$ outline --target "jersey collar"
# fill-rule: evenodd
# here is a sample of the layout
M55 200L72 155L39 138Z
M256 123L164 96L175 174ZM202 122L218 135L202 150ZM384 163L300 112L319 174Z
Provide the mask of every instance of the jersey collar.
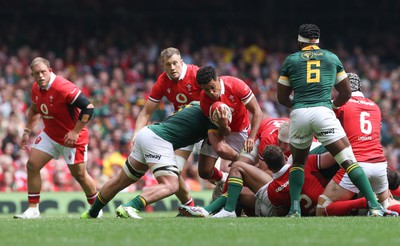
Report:
M276 179L283 175L289 168L290 166L291 168L291 164L285 164L278 172L274 173L273 174L273 179Z
M46 90L48 91L53 83L56 77L56 76L52 71L50 75L50 80L48 84L45 89Z
M307 46L301 49L303 50L301 51L306 50L319 50L320 48L316 45L310 45L308 46Z
M363 93L360 91L356 91L352 92L352 95L350 96L364 97Z
M220 85L221 91L220 96L224 94L225 94L225 88L224 83L222 79L219 79L220 83Z

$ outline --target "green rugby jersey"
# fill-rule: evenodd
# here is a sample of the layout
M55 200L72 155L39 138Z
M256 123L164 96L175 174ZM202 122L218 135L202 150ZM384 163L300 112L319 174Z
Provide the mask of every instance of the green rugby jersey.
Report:
M203 113L201 109L198 101L195 101L185 106L174 114L169 117L162 122L153 124L148 126L152 131L165 140L173 144L174 149L177 149L191 145L207 137L208 129L217 129L217 127L211 123L211 122Z
M331 95L333 86L347 77L346 73L341 62L337 56L331 52L320 48L314 44L303 48L302 50L292 54L287 57L283 65L278 82L284 85L292 87L294 94L292 105L292 109L319 106L324 106L332 109Z

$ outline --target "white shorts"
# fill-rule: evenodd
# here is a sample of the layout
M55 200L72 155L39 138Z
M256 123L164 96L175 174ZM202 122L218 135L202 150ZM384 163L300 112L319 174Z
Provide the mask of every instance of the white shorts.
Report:
M84 145L78 146L74 148L67 147L60 144L51 139L43 130L38 136L35 141L32 147L39 150L44 152L50 155L55 159L59 159L59 156L63 156L65 162L69 165L84 163L86 163L88 159L88 144Z
M248 137L248 129L246 128L241 132L233 132L227 136L225 136L225 140L227 144L231 146L233 149L239 153L242 149L245 141ZM214 150L207 140L205 141L204 141L200 151L200 154L213 157L217 159L218 157L217 153Z
M243 150L245 149L242 149L241 153L240 151L240 155L249 159L254 162L256 159L258 155L259 157L259 147L260 141L261 140L257 139L254 144L253 150L249 153ZM261 152L260 156L262 154Z
M290 144L299 149L306 149L311 145L314 135L318 140L324 146L328 145L346 136L345 132L339 121L332 110L326 107L321 106L319 107L301 108L293 110L290 115Z
M134 147L130 155L130 157L143 164L154 164L156 165L151 165L150 169L155 177L162 176L178 176L179 171L178 170L175 157L173 146L171 143L163 139L147 127L145 127L140 130L135 139Z
M379 194L383 192L388 189L387 168L387 162L377 163L371 163L359 162L358 164L361 166L370 182L372 189L375 194ZM335 176L333 180L341 186L341 187L354 193L360 193L359 189L352 183L347 173L345 173L340 180Z
M184 147L180 148L179 150L187 151L192 152L199 154L203 141L204 140L200 140L200 141L194 144Z
M269 182L259 189L255 195L256 200L255 203L255 215L259 217L276 217L277 215L274 208L269 199L268 194L268 186L270 182Z

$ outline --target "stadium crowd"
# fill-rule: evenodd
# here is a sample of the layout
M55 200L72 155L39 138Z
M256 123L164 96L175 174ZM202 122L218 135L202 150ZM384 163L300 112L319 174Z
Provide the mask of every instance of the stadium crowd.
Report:
M222 33L213 45L206 41L199 45L187 36L178 42L174 39L166 40L147 34L129 44L118 42L118 37L121 33L116 32L106 38L94 37L79 45L70 45L60 37L57 48L49 50L43 46L20 45L16 46L6 41L0 45L0 191L27 191L26 165L28 153L19 149L18 143L23 132L26 120L26 111L30 103L31 86L33 82L29 65L33 58L41 56L49 60L55 73L72 81L80 88L95 106L95 117L88 125L90 137L89 148L88 169L99 188L122 167L130 151L130 144L135 125L135 120L148 97L150 89L162 71L158 58L161 50L171 45L180 49L184 62L200 66L211 65L216 67L219 75L231 75L242 79L250 86L257 98L265 117L288 117L288 110L276 102L276 90L279 73L284 58L296 48L290 49L296 42L283 49L274 49L281 40L295 40L291 38L281 37L272 46L270 40L263 40L261 36L252 39L238 35L224 44L226 38ZM347 72L354 72L361 76L364 94L378 103L382 111L382 142L390 169L400 171L400 67L391 60L383 59L381 55L389 53L374 49L368 50L360 46L354 46L350 49L339 42L331 47L324 47L338 54ZM47 164L41 173L43 181L42 187L43 191L69 191L80 190L79 184L72 178L63 160L54 160ZM191 164L185 167L183 175L192 190L209 189L212 185L198 177L196 155L192 155ZM160 121L172 113L174 108L165 100L152 118L152 122ZM141 181L129 187L130 191L140 189L157 181L149 174L143 177ZM32 143L42 127L39 125L31 135ZM210 33L206 32L203 39L210 39ZM392 40L389 36L384 43L391 44ZM31 34L35 38L35 29ZM51 32L49 36L56 38Z

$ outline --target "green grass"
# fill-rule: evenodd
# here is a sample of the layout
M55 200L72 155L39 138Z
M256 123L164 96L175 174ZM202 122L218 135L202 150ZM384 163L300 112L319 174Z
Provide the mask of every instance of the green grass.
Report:
M400 237L398 232L400 223L400 218L337 217L325 218L247 218L225 219L207 219L175 217L175 212L157 213L141 213L143 220L120 219L114 218L112 214L105 214L103 219L79 220L79 214L54 216L44 216L39 220L16 220L9 216L0 216L0 245L22 245L39 246L52 245L59 246L66 245L70 246L113 245L202 245L286 245L368 245L400 245Z

